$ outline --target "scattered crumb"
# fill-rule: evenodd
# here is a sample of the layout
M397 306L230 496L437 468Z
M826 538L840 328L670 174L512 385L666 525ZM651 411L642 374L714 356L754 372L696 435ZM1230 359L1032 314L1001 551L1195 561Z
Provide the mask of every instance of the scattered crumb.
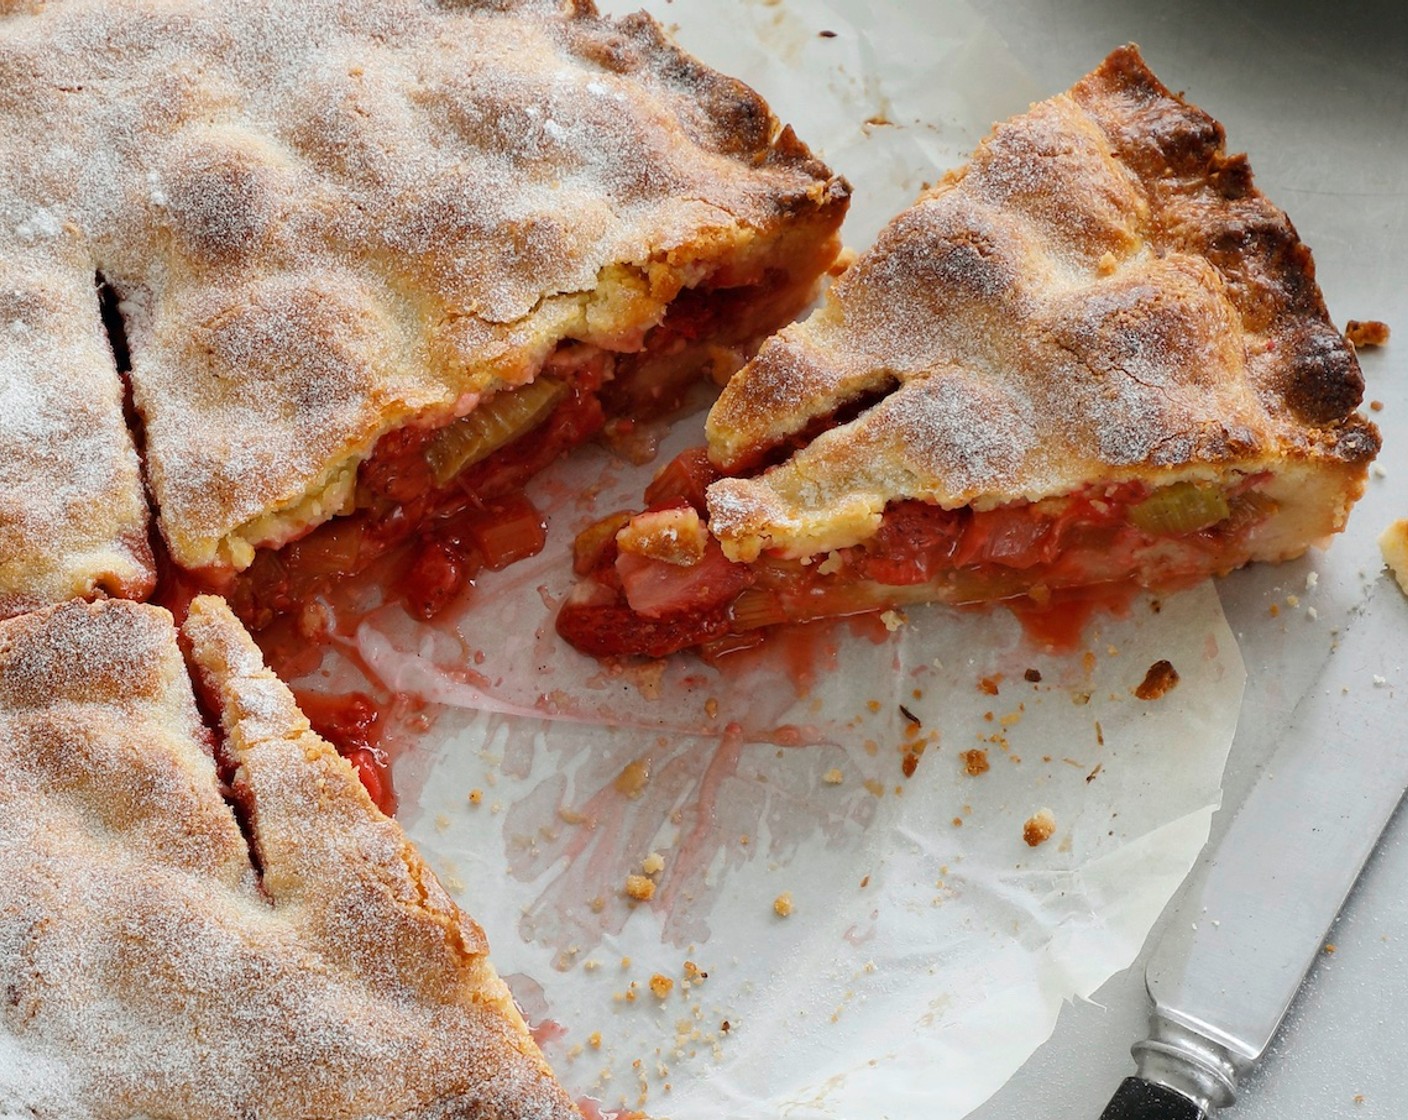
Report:
M880 615L880 619L889 632L895 632L906 624L907 618L900 612L892 609L884 612Z
M1389 340L1391 332L1388 324L1377 320L1360 321L1351 319L1347 323L1345 334L1349 341L1357 348L1373 347L1385 345Z
M470 791L468 795L469 804L476 806L480 805L483 800L484 794L482 789L476 788Z
M649 983L650 990L655 997L660 1000L666 999L674 988L674 980L660 973L656 973L651 976Z
M1103 768L1103 763L1097 763L1085 779L1086 783L1093 782L1100 773Z
M1387 469L1380 462L1376 462L1371 465L1370 472L1373 478L1380 479L1384 479L1388 477Z
M1179 682L1179 675L1169 660L1160 660L1150 666L1143 681L1134 689L1134 694L1139 700L1150 701L1159 699L1175 688Z
M629 798L634 799L641 795L648 784L650 775L650 767L649 760L644 759L631 762L624 768L615 780L614 785L617 791Z
M1336 951L1336 945L1332 943L1326 943L1324 946L1324 952L1328 954L1334 954Z
M1023 834L1024 841L1031 847L1036 847L1047 841L1055 833L1056 823L1054 815L1049 808L1042 808L1024 823Z
M1395 521L1381 534L1378 542L1382 556L1401 588L1408 594L1408 519Z
M980 749L972 749L967 751L961 752L960 757L966 773L971 776L978 776L991 770L986 750Z
M817 574L825 576L841 571L844 566L844 561L839 551L833 550L827 554L827 558L817 566Z
M823 780L826 784L837 785L841 784L844 780L843 772L838 768L833 767L823 774Z
M633 899L640 901L649 901L654 897L656 886L654 882L644 875L632 874L627 877L625 888L625 893Z
M951 822L953 827L957 828L963 826L963 821L961 817L954 817Z
M837 37L837 32L828 29L824 29L818 32L818 36L822 38L828 38L828 39Z
M647 875L651 875L659 873L664 868L665 864L664 858L657 852L651 852L643 861L641 866L643 872Z
M685 960L683 967L684 978L692 984L698 984L708 979L708 972L701 970L693 961Z
M1037 668L1028 668L1024 673L1024 679L1030 683L1039 683L1042 679L1042 674Z
M594 1049L600 1049L602 1044L602 1034L598 1031L593 1031L588 1037L587 1041L588 1045Z
M606 901L604 896L598 895L590 900L588 904L590 910L594 913L600 913L604 910Z
M1299 607L1300 603L1298 596L1291 594L1286 597L1286 601L1287 605L1294 609Z
M706 716L711 720L716 719L719 711L719 703L716 697L709 697L706 701L704 707Z
M773 906L774 912L780 917L785 918L789 916L793 913L794 907L793 900L790 892L785 891L774 899Z
M1376 399L1370 401L1369 406L1371 411L1378 412L1383 410L1384 406L1382 401Z
M904 705L900 703L899 710L902 716L911 724L917 728L922 726L922 721L911 711Z
M1361 1093L1356 1093L1352 1099L1353 1103L1358 1106L1362 1106L1365 1102L1365 1096Z
M995 696L999 694L999 689L1000 679L992 677L984 677L979 680L978 685L979 690L988 695Z
M1305 583L1305 589L1308 591L1312 590L1318 585L1319 579L1318 572L1312 570L1307 573Z

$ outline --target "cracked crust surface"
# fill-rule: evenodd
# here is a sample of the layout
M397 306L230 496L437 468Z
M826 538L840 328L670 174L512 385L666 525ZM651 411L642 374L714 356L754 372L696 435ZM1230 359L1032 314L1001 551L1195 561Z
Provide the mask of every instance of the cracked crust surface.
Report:
M205 697L221 717L219 746L201 720L170 616L158 608L124 602L72 603L0 623L0 970L7 994L0 1033L0 1110L98 1120L144 1116L195 1119L244 1115L252 1101L265 1117L398 1117L561 1120L579 1115L553 1079L488 957L483 933L451 902L395 823L375 810L351 766L315 734L222 601L196 600L184 631ZM250 841L223 796L212 750L223 752Z
M487 394L528 381L551 350L567 337L629 352L685 285L740 285L789 260L814 276L829 262L848 191L775 119L755 92L683 55L648 16L602 19L587 0L446 4L423 0L259 0L218 6L189 0L74 0L6 7L0 32L0 258L34 266L52 285L77 290L100 270L122 296L132 358L133 397L145 427L148 470L162 529L176 561L186 568L247 565L254 546L330 517L348 500L351 473L385 431L410 423L442 423ZM92 314L56 316L49 345L92 334ZM129 475L134 462L115 409L100 418ZM110 362L84 350L93 377L116 385ZM0 430L0 472L21 453ZM143 523L135 507L110 539ZM15 359L19 376L31 376L38 362Z
M1288 219L1254 187L1245 156L1225 154L1221 125L1162 86L1133 47L1124 47L1068 91L995 128L965 167L950 174L894 220L840 280L810 319L779 332L729 384L708 419L709 449L715 464L740 475L782 452L785 461L755 477L725 478L709 488L710 525L732 558L751 559L766 549L797 557L856 543L874 534L887 503L907 498L980 508L1068 493L1089 482L1166 481L1293 468L1321 479L1327 504L1300 544L1341 528L1378 445L1378 431L1355 411L1364 386L1353 350L1329 321L1310 256ZM807 439L837 411L859 406L859 416Z

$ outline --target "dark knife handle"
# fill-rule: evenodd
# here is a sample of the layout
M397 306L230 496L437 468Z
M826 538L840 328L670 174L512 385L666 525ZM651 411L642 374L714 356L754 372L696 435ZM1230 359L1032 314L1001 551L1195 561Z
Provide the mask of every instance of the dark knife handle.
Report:
M1188 1097L1164 1086L1136 1077L1127 1077L1101 1115L1101 1120L1207 1120L1210 1114Z

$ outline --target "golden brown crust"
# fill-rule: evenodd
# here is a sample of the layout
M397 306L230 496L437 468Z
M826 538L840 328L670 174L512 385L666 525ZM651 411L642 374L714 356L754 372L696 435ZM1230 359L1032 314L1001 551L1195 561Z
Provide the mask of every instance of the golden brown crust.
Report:
M0 619L69 598L101 595L145 596L154 583L153 561L147 538L147 508L135 449L124 423L120 384L101 327L91 264L77 245L38 246L0 257Z
M156 608L123 602L72 603L0 624L0 971L7 993L0 1036L0 1100L9 1109L81 1120L178 1116L192 1120L240 1115L257 1100L261 1117L568 1118L578 1113L553 1080L488 957L482 933L448 898L397 827L374 808L351 767L314 734L222 601L199 599L184 630L211 706L219 712L235 797L247 817L249 845L225 799L169 615Z
M728 471L745 473L791 440L805 444L760 477L724 479L709 489L711 527L734 558L750 559L766 548L799 557L863 540L874 532L887 503L906 498L982 508L1071 492L1090 482L1149 481L1275 469L1292 460L1325 467L1346 498L1318 532L1337 530L1378 446L1378 431L1354 411L1364 387L1353 350L1330 324L1309 254L1286 217L1254 188L1244 156L1226 156L1219 124L1165 89L1128 46L1068 91L995 128L966 167L949 175L894 221L836 284L811 319L780 332L727 386L707 423L711 457ZM807 442L804 435L848 405L861 414Z
M135 403L145 423L151 482L162 530L183 567L248 564L252 548L326 519L346 504L356 466L384 432L409 423L441 423L491 392L525 382L564 338L631 352L683 286L750 283L777 264L797 263L801 289L829 262L848 190L777 123L756 93L685 56L646 15L608 21L584 3L437 4L430 0L197 3L192 0L71 0L0 19L0 150L11 170L15 223L0 223L0 256L8 256L24 211L44 210L38 240L61 228L79 249L54 265L61 285L88 284L99 267L125 299ZM789 262L775 259L779 242L802 234Z

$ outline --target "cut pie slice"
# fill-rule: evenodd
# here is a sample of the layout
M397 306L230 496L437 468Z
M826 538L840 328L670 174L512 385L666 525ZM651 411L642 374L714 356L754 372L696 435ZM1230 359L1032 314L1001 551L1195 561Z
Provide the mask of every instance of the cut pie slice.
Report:
M873 610L916 601L1046 600L1063 590L1121 583L1168 589L1257 560L1283 561L1342 528L1380 443L1376 429L1355 411L1364 387L1353 349L1330 323L1309 255L1286 216L1255 189L1245 157L1225 154L1222 126L1166 89L1128 46L1066 92L997 127L971 158L895 219L806 321L783 330L729 383L707 420L708 449L669 465L647 493L653 509L616 533L624 518L589 531L579 543L578 570L588 576L559 615L558 631L586 652L662 654L701 643L718 652L753 640L767 624Z
M147 532L147 508L136 451L123 418L122 390L102 328L92 266L75 245L65 243L0 253L0 497L0 619L69 598L106 594L141 598L150 592L156 577Z
M396 824L375 810L350 766L315 734L222 601L196 599L184 629L200 694L221 723L215 736L202 723L170 615L158 608L126 602L70 603L0 623L0 969L6 996L0 1036L0 1110L13 1114L91 1118L376 1117L550 1120L580 1115L549 1072L506 988L489 963L483 931L449 899Z
M414 535L462 569L504 563L536 545L530 515L516 499L527 476L616 417L668 409L704 368L731 374L764 336L804 307L834 256L848 192L751 90L684 55L646 15L606 20L585 0L450 5L423 0L266 0L224 5L78 0L60 5L20 6L0 17L0 153L6 165L0 257L24 250L41 262L39 285L64 294L49 335L83 342L55 357L103 384L72 395L112 427L121 390L96 332L95 269L116 292L156 518L174 564L228 590L230 574L336 516L356 514L353 524L263 565L233 598L253 620L295 605L315 581L362 567ZM51 530L8 569L74 551L64 503L55 498L24 512ZM105 459L74 445L82 470L62 483L98 506L108 499ZM133 579L102 572L65 585L127 593ZM47 376L32 363L14 365L26 380ZM0 532L20 521L0 508Z

